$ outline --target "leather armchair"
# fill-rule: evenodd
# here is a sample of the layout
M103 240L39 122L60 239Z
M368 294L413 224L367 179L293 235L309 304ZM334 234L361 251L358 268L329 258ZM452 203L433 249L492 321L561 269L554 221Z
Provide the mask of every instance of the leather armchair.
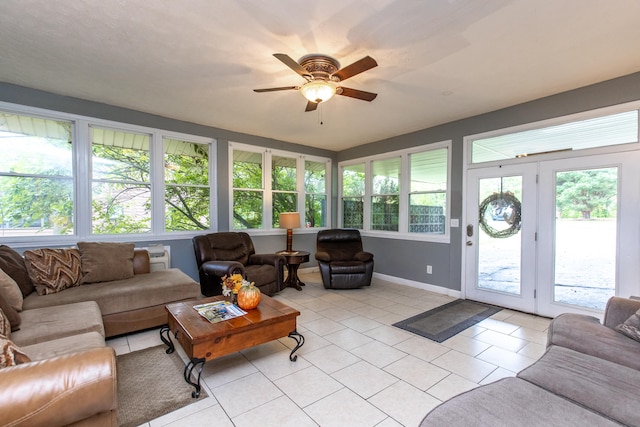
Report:
M201 289L202 294L206 296L220 295L222 291L221 276L235 274L241 274L248 280L255 283L261 292L270 296L283 289L285 259L282 255L270 254L256 254L251 238L246 232L221 232L197 236L192 239L199 273Z
M315 257L318 263L324 287L328 289L338 289L357 288L370 285L374 266L373 254L363 251L361 236L357 229L331 229L320 231L317 236L317 245Z
M104 347L22 364L0 369L0 411L1 417L0 424L15 426L33 426L44 425L54 427L71 425L78 426L117 426L116 359L114 350L109 347Z

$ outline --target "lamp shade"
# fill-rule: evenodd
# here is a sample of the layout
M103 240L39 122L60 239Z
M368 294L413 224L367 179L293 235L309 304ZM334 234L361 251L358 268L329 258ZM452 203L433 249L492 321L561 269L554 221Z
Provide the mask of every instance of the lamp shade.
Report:
M289 229L300 228L300 214L297 212L284 212L279 214L279 222L280 228Z
M336 85L332 82L321 80L312 80L303 85L300 89L300 92L308 101L318 103L325 102L332 98L336 93Z

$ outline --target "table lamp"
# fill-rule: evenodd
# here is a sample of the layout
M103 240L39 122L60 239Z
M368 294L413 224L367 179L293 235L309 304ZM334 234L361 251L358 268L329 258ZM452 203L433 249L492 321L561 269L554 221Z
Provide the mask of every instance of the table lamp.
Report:
M284 212L279 214L279 227L287 229L286 252L292 252L292 228L300 228L300 214L297 212Z

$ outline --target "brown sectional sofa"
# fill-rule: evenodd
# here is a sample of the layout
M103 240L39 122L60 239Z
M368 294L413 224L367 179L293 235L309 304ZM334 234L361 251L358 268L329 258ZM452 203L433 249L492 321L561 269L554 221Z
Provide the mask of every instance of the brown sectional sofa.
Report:
M40 295L34 291L24 297L19 330L11 331L10 340L32 360L28 362L0 369L0 424L10 426L35 425L60 426L117 426L116 364L114 351L106 345L105 338L112 336L162 325L167 322L166 303L201 297L199 284L177 269L150 272L148 252L136 249L134 257L134 276L126 279L80 285L48 295Z
M420 427L435 426L529 426L640 426L640 343L615 329L640 311L640 300L613 297L608 301L603 324L595 317L564 313L553 320L549 329L546 353L534 364L517 374L516 378L507 378L479 387L448 400L431 411L421 422Z

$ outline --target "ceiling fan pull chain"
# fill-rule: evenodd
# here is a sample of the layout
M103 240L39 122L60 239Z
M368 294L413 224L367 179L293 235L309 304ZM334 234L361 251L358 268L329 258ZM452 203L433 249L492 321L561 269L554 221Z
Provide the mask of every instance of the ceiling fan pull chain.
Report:
M322 114L322 110L323 108L322 103L319 103L318 114L318 120L320 125L323 125Z

